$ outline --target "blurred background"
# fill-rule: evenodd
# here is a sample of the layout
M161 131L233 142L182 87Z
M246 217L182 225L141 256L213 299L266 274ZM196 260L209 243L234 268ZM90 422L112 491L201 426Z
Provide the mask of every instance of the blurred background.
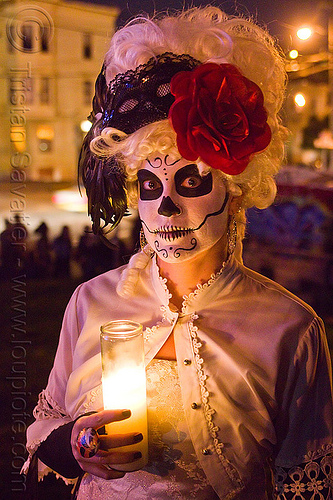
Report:
M113 249L104 246L91 232L84 193L79 193L76 177L77 159L82 140L89 127L87 118L90 113L95 81L114 30L139 13L153 13L196 5L217 4L229 14L240 13L254 18L276 38L284 52L289 80L282 116L283 123L290 130L285 163L277 178L278 194L274 205L265 210L252 209L248 211L248 223L244 249L245 264L280 283L312 305L325 321L331 351L333 346L333 6L331 1L248 0L223 2L138 0L71 1L59 0L0 0L0 299L2 348L0 352L2 417L0 428L1 469L4 498L21 499L24 486L19 472L26 456L24 449L26 427L31 421L38 394L45 387L52 364L64 310L71 293L80 282L126 262L137 247L139 227L135 211L125 218L111 238ZM47 478L41 488L41 498L68 498L70 489L54 478Z

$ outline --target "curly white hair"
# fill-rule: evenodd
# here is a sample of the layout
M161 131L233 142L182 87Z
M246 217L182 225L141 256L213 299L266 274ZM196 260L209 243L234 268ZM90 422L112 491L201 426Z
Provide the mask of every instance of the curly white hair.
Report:
M152 19L141 17L135 19L115 33L105 59L107 82L111 81L117 74L125 72L147 62L150 58L168 52L179 54L188 54L202 62L229 63L235 65L245 77L255 82L262 90L272 136L269 146L262 152L255 154L244 171L237 175L228 175L221 173L225 178L232 194L237 195L243 194L242 208L254 206L265 208L273 202L276 192L274 178L280 167L284 154L284 141L287 135L278 115L284 98L286 79L284 60L281 52L265 29L257 25L253 20L235 16L229 16L217 7L208 6L187 10L177 14L165 14ZM176 136L168 120L162 120L145 126L128 135L109 127L91 141L91 151L100 156L116 155L125 163L129 182L128 189L129 204L135 205L137 196L136 181L136 173L142 162L151 153L157 151L177 155ZM201 172L211 169L199 159L198 164ZM115 134L121 137L122 141L114 140Z

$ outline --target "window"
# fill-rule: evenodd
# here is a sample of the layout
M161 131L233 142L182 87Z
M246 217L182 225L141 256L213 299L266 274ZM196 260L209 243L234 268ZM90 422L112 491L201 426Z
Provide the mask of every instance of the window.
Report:
M30 77L22 78L24 77L14 75L8 80L9 84L9 102L14 106L19 106L27 104L33 104L33 79Z
M40 42L41 46L40 47L42 52L48 52L49 50L50 31L49 27L45 26L43 26L40 28L41 34Z
M49 182L54 180L55 168L51 167L43 167L38 169L38 180L41 181L45 182Z
M92 39L91 34L87 33L86 32L83 36L83 58L86 59L91 59L92 57Z
M34 99L33 90L33 80L31 77L27 77L26 79L25 77L25 90L26 88L25 94L26 100L26 104L33 104Z
M39 125L37 129L36 134L37 137L39 150L44 153L44 152L48 152L52 151L53 142L54 136L54 129L50 125L44 124L43 125Z
M14 49L25 52L48 52L50 40L52 37L51 27L40 24L36 20L35 24L33 21L25 22L22 25L11 23L7 28L8 51L13 53Z
M42 77L40 83L40 103L43 104L49 104L50 100L50 83L49 78L45 77Z
M33 27L31 24L25 23L22 26L22 34L23 50L28 52L32 51L33 47Z
M91 81L84 81L83 84L83 101L84 105L90 106L92 101L92 96L93 86Z

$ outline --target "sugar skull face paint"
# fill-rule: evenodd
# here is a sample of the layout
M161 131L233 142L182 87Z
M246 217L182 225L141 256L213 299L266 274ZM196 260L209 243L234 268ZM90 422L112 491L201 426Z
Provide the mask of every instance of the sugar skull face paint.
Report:
M220 172L213 171L201 177L196 163L190 162L184 159L156 153L147 158L138 172L140 195L138 206L140 216L145 236L149 244L156 252L159 258L168 262L179 262L192 258L196 254L212 247L226 232L228 220L228 194Z

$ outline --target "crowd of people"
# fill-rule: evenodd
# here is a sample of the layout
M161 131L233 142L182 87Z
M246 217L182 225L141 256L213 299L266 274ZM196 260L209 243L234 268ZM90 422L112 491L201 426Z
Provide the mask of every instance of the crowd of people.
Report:
M136 225L134 224L132 236L130 242L124 241L113 234L109 246L93 233L88 225L85 226L77 242L74 241L69 225L64 225L55 237L51 237L49 227L43 220L34 231L30 232L17 216L12 223L6 218L5 227L0 236L0 257L1 261L0 270L0 279L4 281L23 273L29 278L35 279L60 278L68 278L80 276L83 280L87 280L110 269L116 268L127 262L134 251L138 240ZM15 244L15 234L20 229L20 244Z

